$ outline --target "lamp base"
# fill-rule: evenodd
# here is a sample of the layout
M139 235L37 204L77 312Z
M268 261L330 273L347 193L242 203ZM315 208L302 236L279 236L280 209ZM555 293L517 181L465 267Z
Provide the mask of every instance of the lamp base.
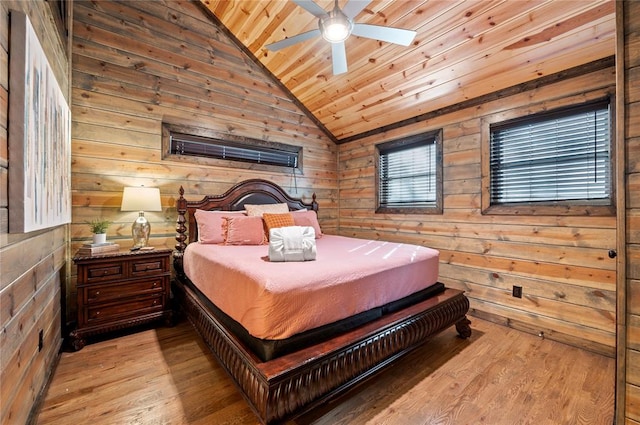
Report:
M143 248L147 246L150 234L150 224L144 216L144 212L140 210L138 218L134 222L132 226L132 235L134 244L132 248Z

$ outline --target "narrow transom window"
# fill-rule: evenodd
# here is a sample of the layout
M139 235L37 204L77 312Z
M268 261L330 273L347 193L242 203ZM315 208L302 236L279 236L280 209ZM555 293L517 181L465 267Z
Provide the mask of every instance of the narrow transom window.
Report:
M442 174L440 131L418 135L378 145L378 212L386 212L421 213L428 209L441 211L441 178Z
M548 203L570 201L589 204L611 199L611 143L610 104L609 99L597 102L536 115L490 126L490 197L492 205L539 202Z
M292 168L298 168L298 163L299 149L295 148L288 149L247 143L242 143L214 138L207 138L187 134L175 133L171 133L170 138L170 154L187 155L221 159L235 161L250 162L258 164L262 164L282 166Z

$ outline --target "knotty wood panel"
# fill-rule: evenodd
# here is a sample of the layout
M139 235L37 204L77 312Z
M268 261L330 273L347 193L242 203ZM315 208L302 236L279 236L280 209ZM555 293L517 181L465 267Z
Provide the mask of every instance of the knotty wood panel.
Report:
M488 117L501 120L601 97L615 92L615 69L607 68L482 104L477 108L454 112L339 146L340 231L342 235L411 242L440 249L440 278L446 284L466 291L475 314L536 334L542 332L548 337L613 356L615 351L616 262L607 256L609 249L615 249L616 216L500 216L482 215L481 150L483 122ZM375 214L375 167L371 160L377 143L420 132L443 128L443 171L444 211L442 215L405 215ZM512 298L511 291L514 285L523 286L523 298Z
M11 200L7 198L8 188L7 169L11 165L7 138L9 98L9 56L10 10L22 11L27 14L63 92L70 99L70 69L69 60L70 44L65 46L67 40L61 40L54 24L49 4L43 1L29 2L8 0L0 2L0 267L0 425L26 423L31 411L33 403L48 379L61 344L61 292L66 278L67 256L66 226L25 234L8 234L8 206ZM40 330L43 335L43 346L40 352L38 348Z
M418 31L410 47L352 36L345 43L349 72L336 76L332 74L330 46L320 36L274 53L264 46L318 27L316 18L290 2L281 0L237 3L221 0L200 0L267 68L283 82L341 143L388 125L527 81L607 57L614 53L615 24L614 1L549 2L506 2L487 0L477 2L408 0L400 1L374 0L355 18L356 22L405 28ZM318 0L319 7L330 10L333 2L329 0Z
M42 288L53 292L41 292L35 294L33 306L27 309L24 323L19 324L22 328L19 335L11 330L10 339L21 341L20 348L13 352L13 356L4 363L6 366L2 373L0 384L0 394L3 398L3 415L1 419L3 424L25 423L14 418L27 418L31 412L33 402L39 394L51 372L60 347L61 335L60 318L61 314L60 295L61 281L54 279L56 285L48 285ZM38 351L39 336L38 332L41 328L43 332L43 351Z
M105 217L113 222L107 233L108 239L126 247L131 244L130 227L137 214L120 211L122 188L131 184L160 187L163 211L144 214L150 220L152 232L151 245L173 247L175 243L175 203L180 185L184 186L186 199L198 200L206 194L222 193L236 183L249 178L262 178L276 182L291 194L309 201L315 191L320 207L319 218L324 229L330 232L337 228L337 147L277 84L222 32L213 23L203 8L193 2L156 1L148 2L99 2L75 1L74 6L72 122L72 189L73 222L70 227L72 253L91 236L85 221L95 217ZM162 122L194 126L234 135L303 146L303 171L296 174L244 164L233 167L221 161L215 166L177 160L164 160L162 149ZM73 320L75 283L73 278L67 292L69 309L67 320Z

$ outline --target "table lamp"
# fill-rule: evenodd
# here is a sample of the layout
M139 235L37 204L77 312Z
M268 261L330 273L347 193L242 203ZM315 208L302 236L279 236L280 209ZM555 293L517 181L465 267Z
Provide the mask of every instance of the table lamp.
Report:
M140 186L142 187L125 187L124 189L121 207L121 211L139 211L139 215L132 225L133 249L140 249L147 246L150 233L150 225L144 215L144 211L162 211L159 187L155 188Z

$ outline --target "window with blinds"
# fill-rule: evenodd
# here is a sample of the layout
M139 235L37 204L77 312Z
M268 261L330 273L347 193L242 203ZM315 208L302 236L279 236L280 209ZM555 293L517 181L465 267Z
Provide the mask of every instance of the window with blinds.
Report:
M441 212L442 173L441 152L441 131L437 131L418 135L382 144L377 146L378 158L378 212L394 213L392 212L410 213Z
M588 204L611 198L611 123L610 100L602 101L531 116L490 126L490 197L492 205L539 202L544 203L555 203L563 201L574 201Z
M299 154L300 148L286 145L275 147L273 143L269 146L265 146L257 141L253 143L224 140L210 137L203 137L187 134L172 132L170 136L169 146L171 154L196 156L234 161L238 161L294 168L299 168Z

